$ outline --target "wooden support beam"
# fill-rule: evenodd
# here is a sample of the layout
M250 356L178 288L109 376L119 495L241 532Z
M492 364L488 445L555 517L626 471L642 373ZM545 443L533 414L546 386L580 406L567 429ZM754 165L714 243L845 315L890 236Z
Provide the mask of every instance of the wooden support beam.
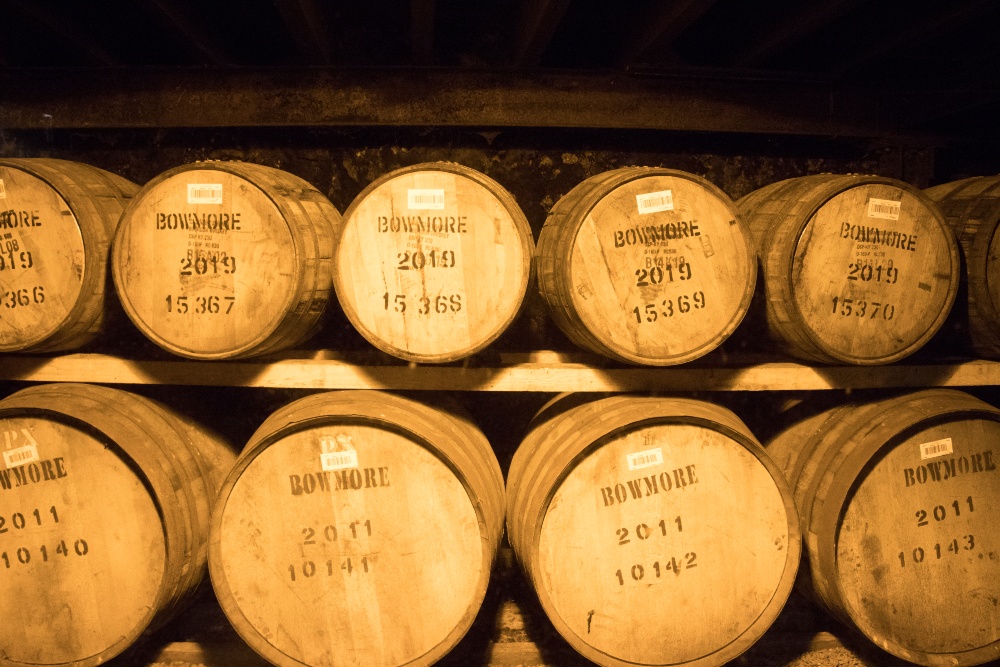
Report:
M689 27L715 4L716 0L673 0L675 1L661 3L655 15L643 21L634 39L625 40L630 44L627 49L618 59L618 64L627 67L656 43L666 50Z
M417 65L430 65L433 61L433 50L435 23L435 0L410 0L411 26L411 39L413 59Z
M100 65L112 67L122 67L125 63L119 58L110 52L88 33L82 30L61 15L36 2L27 0L11 3L12 7L26 18L36 23L46 30L54 33L70 43L92 61Z
M790 15L784 20L769 29L766 34L732 59L730 63L732 67L751 68L759 67L770 58L785 49L798 43L825 25L845 14L859 4L861 0L829 0L822 3L805 5L801 11Z
M334 61L334 49L330 38L329 27L322 5L316 0L274 0L275 5L300 54L309 64L331 65Z
M143 0L146 7L156 16L175 34L180 37L183 47L194 57L208 64L218 66L226 66L232 64L222 51L215 45L201 23L193 19L172 0Z
M517 33L510 58L510 64L515 67L533 67L539 64L561 21L570 3L570 0L522 0L520 9Z

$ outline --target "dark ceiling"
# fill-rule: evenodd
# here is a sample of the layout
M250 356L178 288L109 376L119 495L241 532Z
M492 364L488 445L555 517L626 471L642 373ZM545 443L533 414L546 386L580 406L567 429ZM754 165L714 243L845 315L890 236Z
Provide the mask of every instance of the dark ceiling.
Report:
M0 66L5 74L29 75L41 67L117 71L193 68L238 71L268 68L385 69L428 67L465 72L596 72L645 77L684 75L705 80L720 77L748 81L765 78L888 94L905 113L905 132L990 137L1000 136L994 128L1000 107L1000 4L995 0L830 0L826 2L722 0L493 0L367 0L356 2L326 2L319 0L0 0Z

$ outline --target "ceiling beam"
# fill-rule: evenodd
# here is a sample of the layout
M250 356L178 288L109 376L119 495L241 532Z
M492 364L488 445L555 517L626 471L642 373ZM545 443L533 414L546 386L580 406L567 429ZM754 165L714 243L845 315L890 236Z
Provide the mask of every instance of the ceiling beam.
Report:
M901 49L915 47L929 39L967 22L996 6L994 0L975 0L963 2L952 1L941 5L945 8L936 13L921 13L919 18L886 33L883 37L866 48L851 51L852 55L840 62L829 71L834 78L839 78L870 63L876 59Z
M413 61L419 65L430 65L433 61L433 50L435 23L435 0L410 0L411 24L411 38Z
M275 5L298 51L309 64L331 65L334 61L334 51L330 36L328 24L321 4L316 0L274 0Z
M486 71L421 68L369 70L309 68L173 69L157 70L0 71L0 127L12 129L255 127L411 127L428 126L489 128L512 127L627 129L859 137L894 136L897 132L891 100L878 89L849 89L816 79L752 76L696 71L656 76L638 76L626 73Z
M845 14L859 4L861 0L830 0L817 4L807 4L802 11L791 14L777 24L769 28L764 36L750 45L729 61L732 67L755 68L764 64L767 60L785 49L798 43L824 26Z
M655 44L660 45L664 50L668 50L679 36L715 4L716 0L676 0L660 3L656 14L643 21L641 28L634 39L626 40L629 46L618 59L619 66L629 66Z
M510 56L510 65L514 67L534 67L539 64L568 8L571 0L521 0L514 46Z
M97 40L61 15L31 0L22 0L10 4L25 17L39 25L44 29L57 34L71 44L94 62L101 65L112 67L122 67L125 63L106 49Z
M182 45L189 54L207 64L218 66L227 66L232 64L222 51L216 45L204 29L203 24L193 19L172 0L143 0L145 6L167 27L176 35L181 38Z

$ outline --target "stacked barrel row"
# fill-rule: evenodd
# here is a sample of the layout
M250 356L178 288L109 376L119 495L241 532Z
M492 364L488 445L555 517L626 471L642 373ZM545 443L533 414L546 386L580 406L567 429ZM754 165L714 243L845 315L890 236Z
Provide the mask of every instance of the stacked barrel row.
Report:
M763 280L760 311L774 341L789 354L824 363L877 364L900 360L923 346L945 322L960 283L959 242L967 259L969 332L976 350L985 355L1000 355L992 334L1000 319L1000 298L991 291L1000 178L972 179L921 192L902 182L875 176L815 175L789 179L761 188L736 202L702 177L672 169L631 167L601 173L580 183L552 206L535 246L531 230L514 197L494 179L453 163L424 163L392 172L370 184L341 216L324 195L300 178L273 168L238 162L199 162L169 170L141 188L107 172L65 161L20 159L0 162L6 209L0 229L0 350L42 351L71 349L87 343L100 328L105 298L105 264L111 239L111 272L123 309L142 333L169 352L199 360L257 356L300 345L318 329L333 289L349 322L375 347L410 362L451 362L481 351L496 340L519 315L534 277L555 324L578 346L627 363L663 366L685 363L713 351L734 333L751 307L759 270Z
M99 665L183 610L208 568L220 605L236 630L255 651L274 664L323 667L430 665L449 653L470 629L486 594L504 527L522 569L553 626L578 653L601 665L722 665L744 652L768 630L789 597L804 553L799 583L821 605L892 654L922 665L975 665L1000 657L1000 553L998 461L1000 410L960 391L938 389L822 409L804 404L765 449L735 413L705 401L660 396L556 397L538 412L513 457L505 483L493 447L459 406L432 405L372 390L317 393L279 408L254 432L239 457L210 430L177 410L120 390L75 383L26 388L0 401L0 429L6 444L0 476L0 605L7 619L0 633L0 665Z

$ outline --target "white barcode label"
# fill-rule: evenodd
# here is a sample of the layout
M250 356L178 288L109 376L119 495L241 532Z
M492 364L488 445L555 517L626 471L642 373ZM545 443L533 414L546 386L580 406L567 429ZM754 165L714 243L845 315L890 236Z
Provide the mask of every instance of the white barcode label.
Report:
M674 209L671 190L655 192L640 195L636 195L638 211L639 215L663 211L668 211Z
M900 216L901 205L900 201L887 200L871 198L868 203L868 209L867 213L868 217L894 220L898 220Z
M445 194L443 189L407 189L407 204L409 209L414 210L443 210L445 207Z
M923 444L920 445L920 451L921 459L925 460L953 453L953 445L951 437Z
M39 460L39 456L36 445L30 444L19 448L8 450L3 452L3 456L6 468L12 468L34 462Z
M347 451L321 453L321 463L323 471L334 471L338 470L358 467L358 461L357 452L353 450Z
M628 454L627 459L629 470L632 471L663 464L662 448L657 448L649 450Z
M187 188L188 194L187 199L189 204L223 204L223 189L222 184L188 184Z
M6 199L7 195L5 185L3 179L0 179L0 199Z

